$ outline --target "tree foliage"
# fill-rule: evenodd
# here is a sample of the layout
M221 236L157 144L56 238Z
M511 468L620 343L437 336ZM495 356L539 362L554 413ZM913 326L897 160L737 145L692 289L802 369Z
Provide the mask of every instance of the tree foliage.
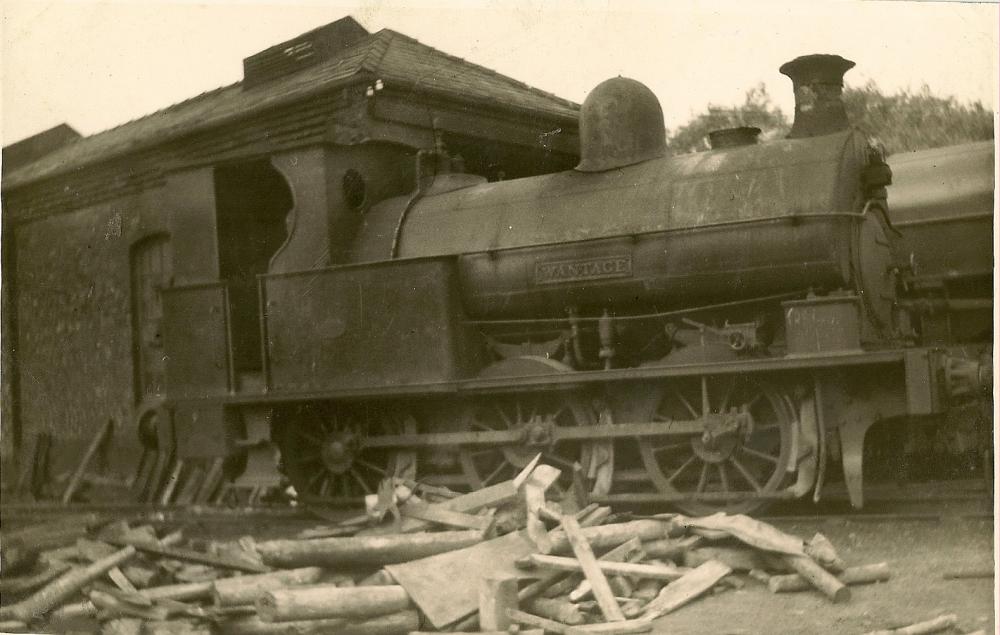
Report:
M882 92L875 83L870 82L862 88L845 88L844 98L849 120L866 134L883 142L889 154L990 139L994 138L993 115L980 102L962 103L951 97L945 98L934 95L926 85L918 91L904 90L890 94ZM738 126L756 126L762 130L761 139L766 140L785 137L790 129L790 119L773 103L762 83L747 91L743 103L732 108L710 104L705 111L678 128L667 133L668 152L674 155L709 150L708 132Z
M889 154L991 139L994 137L993 114L979 102L961 103L952 97L944 98L933 95L926 85L916 92L905 90L892 94L885 94L872 81L861 88L849 88L844 91L844 98L849 120L869 136L877 137L884 143Z
M726 107L713 104L708 105L706 112L696 116L687 123L672 131L668 131L667 140L668 154L685 154L709 149L708 133L715 130L743 126L753 126L761 128L761 140L779 138L787 134L790 127L789 120L771 100L763 83L761 83L747 91L743 104L733 107Z

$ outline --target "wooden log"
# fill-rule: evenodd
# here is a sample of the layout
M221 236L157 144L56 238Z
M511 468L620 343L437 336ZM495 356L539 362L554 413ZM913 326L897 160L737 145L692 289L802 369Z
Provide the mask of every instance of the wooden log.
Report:
M506 610L518 608L518 578L502 575L501 577L488 577L482 580L479 587L478 604L479 627L486 630L505 630L512 624Z
M945 614L931 620L893 629L874 631L864 634L867 635L925 635L942 631L954 627L958 621L957 615L953 614Z
M85 617L93 617L97 615L98 610L90 600L86 601L63 605L53 611L50 616L50 622L60 621Z
M728 546L707 546L685 551L680 559L684 566L691 567L696 567L709 560L716 560L725 564L735 571L749 571L753 569L765 569L767 564L764 558L756 551L746 547L738 546L734 547Z
M65 490L62 496L62 502L64 505L69 504L79 485L88 466L99 448L104 441L106 437L110 435L113 430L114 423L112 419L108 419L92 439L69 481Z
M438 505L432 505L421 503L408 503L400 507L400 512L403 517L423 520L450 527L456 527L466 529L472 529L482 532L489 526L490 518L455 511L443 508Z
M215 580L212 584L212 597L216 606L233 606L253 604L264 591L274 589L312 584L316 583L324 571L318 567L306 567L296 569L277 571L265 574L232 577Z
M889 580L891 576L891 572L887 563L883 562L874 564L847 568L836 577L844 585L853 585L879 582ZM772 593L804 591L813 588L812 584L799 574L769 576L767 581L768 587Z
M577 625L585 623L586 619L579 606L565 600L544 598L535 598L527 603L524 608L527 612L565 624L570 625Z
M166 620L170 615L170 610L162 606L141 606L127 602L109 593L94 589L88 595L89 599L102 615L110 617L134 617L146 620Z
M689 569L659 565L623 562L612 562L601 560L596 563L603 574L632 576L638 578L672 581L677 580L687 573ZM530 558L533 563L543 568L573 572L582 571L582 563L572 558L534 554Z
M515 609L508 609L508 615L512 621L519 624L542 629L547 633L556 633L561 635L569 633L570 626L562 624L553 620L528 613Z
M35 574L19 577L4 578L0 579L0 594L22 594L36 589L50 582L70 569L70 564L56 561L48 564L45 569Z
M834 603L841 603L850 600L851 593L847 586L807 556L782 555L782 559L794 570L816 588L822 592Z
M668 524L663 521L655 520L636 520L622 523L588 527L584 528L582 534L592 549L597 550L613 548L636 536L642 541L648 541L664 538L668 529ZM564 532L549 532L552 539L552 554L562 554L571 552L570 543Z
M567 632L567 635L585 635L589 634L612 635L629 635L641 633L646 633L652 631L652 625L644 620L638 619L623 622L609 623L599 623L570 627Z
M194 498L194 502L200 504L207 503L217 488L223 476L224 457L216 457L213 461L203 481Z
M374 566L406 562L471 546L483 540L479 532L470 530L409 535L405 534L396 535L340 537L302 541L298 540L277 540L258 543L256 547L266 565L281 567L325 566L333 567L367 565Z
M24 622L16 620L5 620L0 622L0 633L29 633L27 624Z
M592 592L600 607L602 613L607 621L626 621L624 616L597 561L587 537L576 519L571 516L563 516L561 523L567 540L581 566L582 571L591 584ZM596 527L590 529L602 529L602 527Z
M72 570L68 572L31 596L20 602L0 609L0 619L15 619L28 622L46 614L59 605L85 585L106 573L110 569L119 565L135 554L135 547L128 546L105 558L88 566Z
M152 600L172 599L173 600L187 600L205 598L211 595L214 581L204 581L202 582L196 582L161 586L149 588L139 591L140 594Z
M269 567L250 562L246 560L220 557L191 550L162 546L143 541L133 541L118 538L107 540L113 544L122 545L128 544L137 550L166 558L197 563L219 568L230 569L252 573L266 573L270 571Z
M66 546L87 535L88 529L85 524L61 525L55 525L39 529L33 532L25 531L12 532L4 535L4 542L11 541L12 544L17 544L28 550L41 552L47 550Z
M823 567L829 571L836 573L843 572L846 568L845 562L841 559L832 543L821 533L816 533L804 546L805 553Z
M445 509L467 513L474 513L485 507L492 507L513 500L518 497L519 489L512 480L500 483L465 494L456 497L441 503L434 503ZM368 528L358 532L357 536L371 536L402 533L412 533L426 530L434 526L430 522L411 518L403 520L399 527L387 526Z
M679 579L669 584L662 589L656 598L647 605L646 611L640 619L647 621L652 621L675 610L710 589L723 577L732 571L729 567L717 561L710 561L689 572Z
M256 615L220 622L218 631L223 635L405 635L421 627L419 613L415 610L407 610L363 620L349 620L338 618L288 622L266 622Z
M345 588L324 585L299 588L275 589L264 592L255 603L258 613L264 621L281 622L337 618L368 618L397 612L411 607L410 597L402 586L359 587Z
M118 618L103 622L101 629L101 635L142 635L143 621L137 618Z

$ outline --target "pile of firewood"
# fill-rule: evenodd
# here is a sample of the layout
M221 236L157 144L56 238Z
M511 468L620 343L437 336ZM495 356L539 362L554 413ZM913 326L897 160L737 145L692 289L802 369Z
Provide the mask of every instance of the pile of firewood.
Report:
M81 618L100 620L104 633L374 633L386 635L427 631L553 633L637 633L651 631L651 622L698 598L761 581L774 593L815 589L837 603L849 599L848 585L888 580L886 563L848 568L820 533L807 542L744 516L715 515L699 519L670 514L640 517L621 515L587 501L581 487L562 494L554 486L561 471L534 461L514 479L465 494L399 481L388 482L370 499L364 516L307 530L293 539L220 543L185 539L180 531L160 537L152 527L116 523L97 528L98 518L86 517L5 535L0 630L42 626L51 630Z

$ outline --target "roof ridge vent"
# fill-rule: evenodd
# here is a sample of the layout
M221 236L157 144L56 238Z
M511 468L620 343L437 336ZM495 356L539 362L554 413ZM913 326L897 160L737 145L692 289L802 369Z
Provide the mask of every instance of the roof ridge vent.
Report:
M341 51L368 36L369 32L349 15L338 20L266 49L243 60L243 87L249 88L296 72L331 58Z

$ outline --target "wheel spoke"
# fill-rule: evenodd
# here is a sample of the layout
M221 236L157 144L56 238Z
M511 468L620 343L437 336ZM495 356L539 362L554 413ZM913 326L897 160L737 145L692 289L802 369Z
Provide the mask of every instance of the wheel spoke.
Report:
M567 410L567 406L562 405L551 415L551 419L553 422L557 422L559 417Z
M699 419L700 417L699 413L695 410L688 400L675 388L671 387L671 390L674 395L685 407L694 419Z
M741 450L751 455L776 465L778 464L779 458L778 456L771 455L754 449L747 446L743 446Z
M494 404L495 409L501 417L504 423L508 429L514 427L514 425L509 418L502 408L498 404Z
M373 493L369 486L356 470L352 467L349 472L352 476L361 487L365 494L369 494Z
M673 472L667 480L668 483L672 483L681 473L684 470L689 466L694 463L696 459L696 455L692 455L678 468Z
M367 468L385 477L388 477L388 474L386 470L367 461L359 458L355 458L354 461L355 463Z
M724 492L729 492L730 490L727 474L725 468L725 463L716 463L716 466L719 474L721 486Z
M762 487L758 481L742 463L737 460L735 456L731 456L728 460L733 464L747 482L754 488L755 492L759 493L762 491Z
M696 492L703 492L708 483L709 466L708 462L703 462L703 463L698 483L696 487Z
M573 462L565 458L553 453L546 453L542 455L546 460L551 462L556 463L565 468L572 470L573 468Z
M522 411L521 401L515 398L515 407L516 423L520 424L524 422Z
M718 412L723 413L728 406L734 390L736 382L734 378L733 380L728 383L725 392L718 408Z
M324 497L328 495L330 488L330 478L324 477L325 478L321 481L321 485L319 489L319 496Z

